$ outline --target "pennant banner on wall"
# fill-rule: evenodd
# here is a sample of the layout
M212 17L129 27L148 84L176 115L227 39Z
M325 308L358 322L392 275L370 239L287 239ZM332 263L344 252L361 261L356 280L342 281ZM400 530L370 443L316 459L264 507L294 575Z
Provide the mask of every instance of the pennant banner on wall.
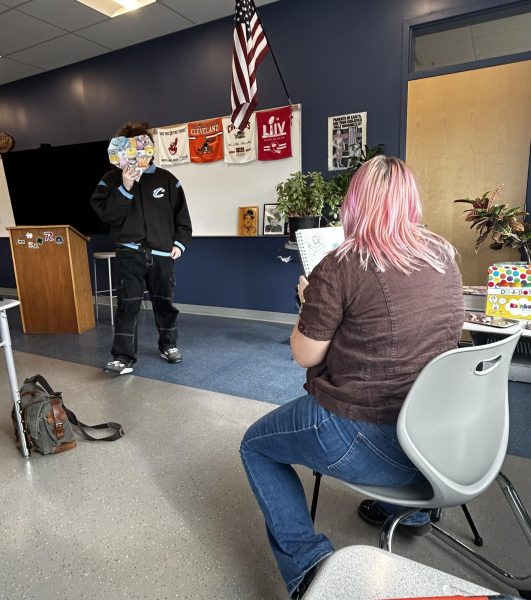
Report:
M292 107L288 106L267 111L261 111L256 113L258 144L258 160L275 160L292 157L291 136L291 121Z
M157 134L155 138L157 154L157 161L160 166L163 167L186 163L190 162L188 131L187 124L171 127L161 128L157 128Z
M256 160L256 147L255 143L256 135L256 121L253 115L243 130L239 130L231 121L230 117L223 117L224 159L226 163L246 163Z
M191 162L200 163L219 161L223 159L223 131L222 118L217 118L206 121L197 121L188 124L188 132L190 156Z

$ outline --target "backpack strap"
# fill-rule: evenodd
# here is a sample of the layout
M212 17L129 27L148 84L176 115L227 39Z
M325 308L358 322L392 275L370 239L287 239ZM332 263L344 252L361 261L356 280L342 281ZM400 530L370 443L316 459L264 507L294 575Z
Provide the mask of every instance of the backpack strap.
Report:
M63 400L63 407L70 423L78 427L84 438L91 441L114 441L124 436L124 431L122 425L114 422L109 422L91 426L79 421L74 412L67 408ZM62 393L54 391L46 380L42 375L38 374L25 380L25 382L29 382L38 383L52 396L60 397ZM86 432L87 427L89 429L109 429L114 430L114 433L106 437L98 438L92 436Z
M25 379L25 383L39 383L43 388L46 391L51 395L55 395L56 393L51 387L47 381L42 375L38 374L35 375L29 378Z
M114 441L124 436L124 432L123 428L120 424L113 422L109 422L91 426L79 421L75 413L66 407L63 401L63 407L67 415L68 419L73 425L77 426L85 439L92 441ZM91 429L110 429L114 430L114 433L106 437L98 438L92 436L86 432L86 428Z

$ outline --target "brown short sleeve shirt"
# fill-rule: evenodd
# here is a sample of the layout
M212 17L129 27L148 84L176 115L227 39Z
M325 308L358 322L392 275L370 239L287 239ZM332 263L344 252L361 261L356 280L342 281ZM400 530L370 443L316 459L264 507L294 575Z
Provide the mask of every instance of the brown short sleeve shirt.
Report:
M360 267L358 254L351 254L342 260L331 254L323 259L311 273L298 326L299 331L308 338L331 342L323 363L307 370L306 388L328 410L346 418L376 423L395 423L406 395L420 370L433 358L443 352L456 347L460 338L464 317L461 275L456 264L452 263L443 275L427 265L407 276L391 267L380 273L371 262L367 270Z

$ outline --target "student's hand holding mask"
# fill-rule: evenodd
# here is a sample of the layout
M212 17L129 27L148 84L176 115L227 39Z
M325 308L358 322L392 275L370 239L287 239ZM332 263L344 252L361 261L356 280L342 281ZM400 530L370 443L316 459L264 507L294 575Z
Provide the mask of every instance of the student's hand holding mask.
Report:
M139 173L136 167L131 165L128 165L123 168L122 173L122 179L124 188L128 191L130 191L135 181L139 181L140 177Z

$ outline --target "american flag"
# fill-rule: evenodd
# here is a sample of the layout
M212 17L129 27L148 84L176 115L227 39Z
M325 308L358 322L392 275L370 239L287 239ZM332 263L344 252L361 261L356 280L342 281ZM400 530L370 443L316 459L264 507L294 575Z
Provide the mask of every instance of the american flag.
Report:
M231 100L232 114L231 121L238 129L243 130L246 126L257 104L257 96L256 73L258 66L269 50L267 40L258 18L253 0L236 0L235 11L234 46L233 50L232 73Z

